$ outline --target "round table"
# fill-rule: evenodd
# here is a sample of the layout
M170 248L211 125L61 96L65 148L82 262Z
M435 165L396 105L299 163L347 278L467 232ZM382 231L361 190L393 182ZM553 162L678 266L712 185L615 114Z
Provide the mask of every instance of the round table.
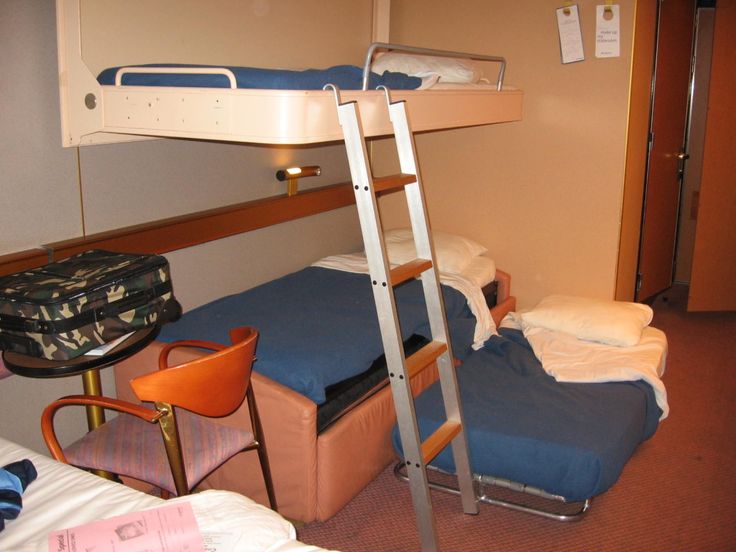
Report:
M157 337L161 327L157 324L136 331L112 349L99 356L89 355L84 355L68 360L50 360L42 358L33 357L10 351L3 351L2 357L7 369L20 376L39 378L48 378L63 377L82 374L84 394L98 396L102 394L99 369L115 364L131 356L143 349ZM104 409L88 405L87 412L88 429L94 429L104 423Z

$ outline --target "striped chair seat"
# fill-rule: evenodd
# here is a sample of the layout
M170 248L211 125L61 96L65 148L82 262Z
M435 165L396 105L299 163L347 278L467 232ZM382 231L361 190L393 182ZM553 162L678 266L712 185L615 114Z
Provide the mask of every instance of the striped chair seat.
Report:
M99 469L149 482L176 495L174 482L167 458L159 425L127 414L120 414L64 449L68 462L78 467ZM176 409L176 417L189 489L193 488L213 470L254 442L253 434L246 430L225 426L182 409Z

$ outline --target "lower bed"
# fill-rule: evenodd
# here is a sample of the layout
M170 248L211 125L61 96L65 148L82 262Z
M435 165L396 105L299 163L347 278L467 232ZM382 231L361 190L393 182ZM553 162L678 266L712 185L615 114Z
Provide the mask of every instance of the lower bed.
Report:
M37 478L28 485L22 495L22 509L16 519L6 521L4 529L0 533L0 550L18 552L45 552L49 551L48 536L50 532L73 527L98 520L183 501L191 502L201 533L216 533L233 535L233 552L316 552L323 549L296 541L294 526L278 514L244 497L228 491L211 491L165 501L58 462L9 441L0 438L0 467L26 458L32 462L37 472Z
M203 321L198 321L186 314L181 321L164 327L163 340L190 337L214 340L226 339L227 329L240 323L259 327L260 335L252 382L265 434L279 512L288 518L305 522L326 520L334 515L396 458L390 442L395 418L390 387L383 386L324 427L319 412L318 401L309 397L307 387L298 392L275 379L266 373L275 364L269 353L272 349L288 349L289 332L297 332L300 323L318 325L320 314L300 312L297 303L309 303L309 290L296 286L286 295L278 294L285 307L282 315L289 327L267 331L265 319L253 320L251 306L245 309L223 305L222 316L199 310ZM262 481L249 475L260 473L254 455L239 455L211 475L201 484L201 488L229 489L245 494L265 504L267 499ZM145 350L115 367L117 397L136 402L128 383L130 379L155 369L163 341L157 341ZM498 322L515 307L515 300L510 294L510 276L497 269L495 277L497 288L497 305L491 309L492 319ZM320 352L308 343L312 353L337 368L346 361L335 348L336 340L329 340ZM367 284L365 298L359 302L339 302L340 311L349 315L363 308L375 315L371 289ZM438 379L436 370L426 370L411 383L416 394ZM294 359L284 361L293 380L301 369L299 357L306 356L293 345L294 350L276 352L296 355ZM226 424L241 426L249 424L247 411L239 411L222 421ZM455 302L449 308L460 317L456 322L462 328L470 315ZM173 362L183 362L200 354L193 351L179 351ZM346 355L354 354L354 342L344 340L341 348ZM319 309L323 302L313 300L310 308ZM418 327L406 329L408 339ZM270 345L266 338L274 333L275 341ZM455 352L470 346L460 344ZM363 341L366 336L358 334L357 341ZM359 275L342 273L351 279ZM338 271L314 268L309 270L325 270L329 273ZM319 395L320 391L312 389L310 393Z
M617 481L626 463L639 444L653 435L663 414L651 385L642 380L600 383L579 383L559 382L546 373L521 330L501 328L498 336L492 336L482 349L471 354L457 370L470 453L471 468L477 479L567 502L583 502L605 491ZM440 389L436 383L415 400L420 432L424 439L440 426L444 419ZM666 354L666 340L659 330L647 327L641 339ZM449 448L430 464L442 472L455 473L455 466ZM396 428L393 434L394 446L401 456L400 439Z

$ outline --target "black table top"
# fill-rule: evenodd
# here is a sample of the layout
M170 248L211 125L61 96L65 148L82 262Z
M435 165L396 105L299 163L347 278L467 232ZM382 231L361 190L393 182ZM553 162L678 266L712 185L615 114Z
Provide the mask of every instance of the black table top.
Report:
M27 377L44 378L62 377L79 374L92 369L103 368L125 359L143 349L157 337L161 327L157 324L136 331L130 336L111 350L100 356L84 355L68 360L51 360L29 356L10 351L3 351L2 355L6 368L15 374Z

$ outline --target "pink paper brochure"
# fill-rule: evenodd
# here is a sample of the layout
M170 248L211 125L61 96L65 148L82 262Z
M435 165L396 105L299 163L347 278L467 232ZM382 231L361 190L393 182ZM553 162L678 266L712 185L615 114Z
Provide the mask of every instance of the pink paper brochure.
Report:
M53 532L49 536L48 552L205 552L204 543L190 503L181 502L174 504L123 515Z

